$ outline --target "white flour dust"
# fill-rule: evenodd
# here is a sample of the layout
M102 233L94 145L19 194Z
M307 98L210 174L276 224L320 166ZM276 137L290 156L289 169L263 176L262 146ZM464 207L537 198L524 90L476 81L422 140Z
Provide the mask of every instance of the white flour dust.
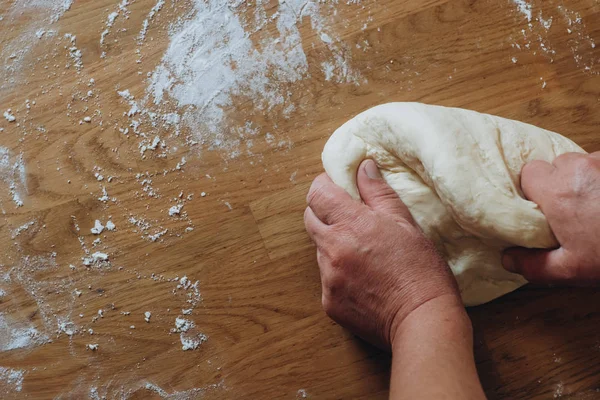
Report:
M318 1L296 0L280 1L275 11L269 9L267 0L258 0L252 9L241 1L227 0L195 0L193 11L189 18L171 27L170 43L161 63L152 73L147 91L150 100L157 106L168 100L173 100L177 108L183 111L183 122L199 134L198 141L220 149L229 147L237 135L225 126L227 108L233 106L234 97L251 101L253 111L266 112L278 112L287 117L295 108L293 100L293 84L309 77L309 62L305 53L299 28L303 23L310 22L310 26L329 53L329 59L322 64L322 72L326 79L341 83L361 84L364 80L350 65L350 53L329 26L330 16L335 14L334 5Z
M4 384L4 388L0 388L0 392L6 394L13 392L21 392L23 383L23 378L26 371L13 369L2 367L0 367L0 382Z
M142 44L145 41L149 26L151 22L154 18L161 10L165 4L165 0L157 0L156 4L152 7L146 18L142 24L142 28L138 36L138 44Z
M26 10L31 9L43 13L49 13L47 19L52 23L57 21L61 18L64 13L70 9L74 1L75 0L25 0L23 1L19 1L19 10Z
M600 57L595 57L591 50L596 49L596 41L587 33L587 29L579 13L568 9L563 6L559 6L558 10L567 26L566 29L569 36L569 46L576 64L586 72L594 74L600 74L598 67L600 63Z
M5 351L23 348L28 348L47 343L49 342L48 336L40 332L32 325L26 321L18 322L8 319L2 314L0 314L0 351Z
M19 84L27 58L33 48L44 39L55 35L57 33L49 27L59 20L71 7L74 0L21 0L12 2L3 17L3 21L11 24L19 21L21 34L11 40L4 41L0 37L0 62L3 66L0 70L0 94L3 89L12 88ZM26 14L26 19L22 18Z
M217 389L226 389L223 381L220 382L215 384L212 384L202 388L194 388L183 391L175 391L170 393L156 384L151 382L146 382L143 387L147 391L155 393L163 399L172 400L182 400L202 398L208 392Z
M11 160L11 155L9 150L4 147L0 147L0 180L7 186L7 190L15 206L19 207L23 206L23 197L26 193L26 177L25 166L22 154Z
M23 321L15 315L0 314L0 351L41 345L49 342L51 336L66 334L68 336L74 335L78 330L78 326L72 322L71 317L74 300L72 282L69 278L63 278L58 276L50 277L46 274L59 270L53 254L48 257L26 255L13 265L0 265L0 271L4 283L11 284L11 289L23 290L29 298L35 302L40 320L36 326L33 322Z
M516 5L518 10L521 14L527 18L528 22L531 22L532 18L532 5L525 0L512 0L515 5Z
M600 58L593 51L596 47L596 41L589 35L585 24L580 14L567 8L563 5L551 5L543 9L530 0L510 0L519 16L527 18L527 25L515 36L510 37L512 47L520 52L526 52L535 56L540 55L552 63L558 58L566 56L557 45L550 40L549 31L564 30L559 34L564 37L565 30L568 38L568 49L577 67L585 73L595 75L600 74L599 66ZM510 57L514 64L518 63L520 57L518 55ZM542 76L540 82L542 88L546 88L546 82Z
M121 0L114 11L110 12L106 17L105 28L102 32L100 38L100 45L103 46L106 44L106 37L110 34L111 30L117 19L120 15L123 15L123 18L128 19L130 14L129 8L127 8L130 4L129 0ZM101 58L105 58L107 53L102 52Z

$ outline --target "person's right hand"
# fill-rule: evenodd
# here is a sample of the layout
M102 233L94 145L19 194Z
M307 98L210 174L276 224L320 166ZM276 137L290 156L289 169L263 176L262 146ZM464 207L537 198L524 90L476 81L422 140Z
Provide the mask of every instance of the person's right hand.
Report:
M521 176L521 187L526 197L539 205L560 245L557 249L548 250L517 248L506 249L503 258L503 265L509 271L521 274L529 281L537 283L563 283L581 285L591 285L600 283L600 152L590 154L568 153L557 157L552 164L542 161L533 161L524 166Z

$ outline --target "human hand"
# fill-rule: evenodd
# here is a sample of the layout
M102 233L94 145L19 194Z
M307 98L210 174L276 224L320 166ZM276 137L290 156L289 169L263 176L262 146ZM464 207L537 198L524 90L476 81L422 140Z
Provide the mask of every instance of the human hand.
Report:
M358 169L357 185L364 204L354 200L340 187L334 184L326 174L322 174L314 180L307 197L308 206L304 215L306 229L317 247L317 255L322 281L322 303L327 314L335 321L376 345L389 349L401 322L421 306L433 300L447 302L450 309L459 308L462 314L464 309L453 277L447 265L437 252L432 242L426 238L411 216L410 212L390 186L383 180L375 163L371 160L365 160Z
M516 248L508 249L503 256L503 264L507 270L521 274L529 281L540 283L565 283L579 285L600 284L600 152L590 154L568 153L557 157L552 164L542 161L534 161L525 165L522 171L521 182L522 189L526 197L539 205L561 247L551 250Z

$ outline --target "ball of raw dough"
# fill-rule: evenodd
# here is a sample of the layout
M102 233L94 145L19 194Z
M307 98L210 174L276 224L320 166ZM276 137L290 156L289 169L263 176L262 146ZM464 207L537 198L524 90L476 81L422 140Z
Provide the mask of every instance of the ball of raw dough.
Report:
M468 110L413 103L390 103L375 107L358 115L336 130L326 144L322 156L324 167L330 178L356 199L360 198L356 185L356 175L359 164L366 158L371 158L378 164L384 178L400 196L427 237L433 241L450 266L458 282L463 302L468 306L486 303L527 283L522 277L508 272L501 266L501 252L508 247L550 248L558 244L544 216L536 204L525 199L520 187L520 171L527 162L534 160L553 161L558 155L569 152L585 152L572 141L556 133L524 123Z

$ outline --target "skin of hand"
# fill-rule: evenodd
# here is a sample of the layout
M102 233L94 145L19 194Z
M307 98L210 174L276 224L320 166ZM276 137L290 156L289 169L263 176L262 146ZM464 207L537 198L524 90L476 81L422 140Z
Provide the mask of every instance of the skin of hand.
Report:
M307 231L317 247L317 258L321 273L323 306L327 314L338 323L379 347L392 350L392 371L390 381L390 399L485 399L484 394L478 379L473 353L472 327L459 295L456 283L448 266L437 252L432 242L426 238L399 197L383 179L375 163L370 159L360 165L357 176L357 185L363 202L356 201L324 173L314 180L307 197L308 206L304 216Z
M399 325L414 310L433 299L444 296L462 307L455 281L447 265L437 252L432 242L426 238L414 221L408 209L389 185L383 180L375 163L368 159L358 169L357 184L363 203L353 200L349 194L333 183L326 174L322 174L314 180L307 197L308 206L305 212L304 219L307 231L317 247L317 258L320 268L322 284L322 303L327 314L335 321L377 346L388 349Z
M560 283L585 286L600 283L600 152L590 154L568 153L557 157L552 164L542 161L533 161L524 166L521 176L521 186L526 198L538 204L545 216L560 245L558 249L536 249L514 248L506 250L503 257L503 265L507 270L521 274L529 281L539 283Z

